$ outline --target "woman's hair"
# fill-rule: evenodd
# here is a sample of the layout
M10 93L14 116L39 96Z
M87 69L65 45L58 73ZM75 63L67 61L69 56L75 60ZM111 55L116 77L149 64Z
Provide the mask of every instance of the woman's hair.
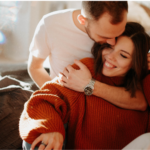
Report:
M125 76L123 85L126 89L126 90L130 92L132 97L135 96L135 93L137 89L140 89L142 79L147 75L148 71L147 54L150 48L150 38L148 34L146 34L144 29L140 24L133 22L128 22L125 28L125 30L121 36L125 36L129 37L132 41L134 45L134 51L132 57L132 66ZM108 43L102 45L95 43L92 49L92 53L94 57L94 64L95 74L102 74L103 65L102 56L102 50L108 47L111 47L111 45L107 44ZM116 39L117 41L117 38Z

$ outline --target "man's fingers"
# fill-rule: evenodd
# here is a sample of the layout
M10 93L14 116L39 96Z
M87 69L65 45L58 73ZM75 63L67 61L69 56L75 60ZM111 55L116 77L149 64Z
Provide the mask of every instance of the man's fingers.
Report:
M59 80L58 78L59 82L60 83L62 84L62 82L67 82L67 77L61 74L59 74Z
M79 66L80 69L84 69L85 67L85 66L82 62L78 60L74 60L74 63L78 66Z
M68 71L68 74L74 70L76 70L70 65L69 65L66 67L66 71Z
M64 82L61 84L65 87L69 88L69 87L67 83Z
M63 75L67 77L69 73L68 70L69 69L65 67L63 71Z
M34 140L31 146L31 150L34 150L35 146L40 142L41 142L41 136L40 136Z

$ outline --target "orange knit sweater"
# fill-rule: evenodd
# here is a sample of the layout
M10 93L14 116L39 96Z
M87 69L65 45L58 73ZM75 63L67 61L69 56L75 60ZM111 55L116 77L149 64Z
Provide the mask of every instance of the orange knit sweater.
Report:
M57 79L53 80L53 81L45 83L41 89L33 93L33 94L29 100L25 105L24 110L21 116L19 125L20 133L21 138L31 144L41 133L54 132L59 132L65 137L64 123L68 123L68 133L67 148L72 149L121 149L127 144L135 138L143 133L145 133L147 129L148 119L148 110L144 112L139 111L127 110L119 108L103 99L95 96L85 96L84 93L76 92L62 86L56 82ZM95 79L110 85L118 85L121 83L121 79L116 77L112 78L101 76L95 77L93 68L94 64L93 59L87 58L82 60L82 61L90 70L92 74ZM73 65L77 70L78 66Z

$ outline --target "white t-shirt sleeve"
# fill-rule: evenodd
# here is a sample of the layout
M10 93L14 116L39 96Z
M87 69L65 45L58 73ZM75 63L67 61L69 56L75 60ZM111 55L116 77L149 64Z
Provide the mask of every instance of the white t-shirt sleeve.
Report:
M47 36L46 27L44 21L44 16L38 24L35 31L32 41L30 45L29 50L32 55L36 57L45 59L46 57L50 55L51 51L50 53L50 47L49 47L47 42L48 38Z

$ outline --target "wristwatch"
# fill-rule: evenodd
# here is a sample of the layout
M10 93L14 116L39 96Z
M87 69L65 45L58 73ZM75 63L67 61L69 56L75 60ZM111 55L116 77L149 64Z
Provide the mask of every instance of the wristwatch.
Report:
M85 95L92 95L94 89L95 79L92 78L88 85L84 88L84 91Z

